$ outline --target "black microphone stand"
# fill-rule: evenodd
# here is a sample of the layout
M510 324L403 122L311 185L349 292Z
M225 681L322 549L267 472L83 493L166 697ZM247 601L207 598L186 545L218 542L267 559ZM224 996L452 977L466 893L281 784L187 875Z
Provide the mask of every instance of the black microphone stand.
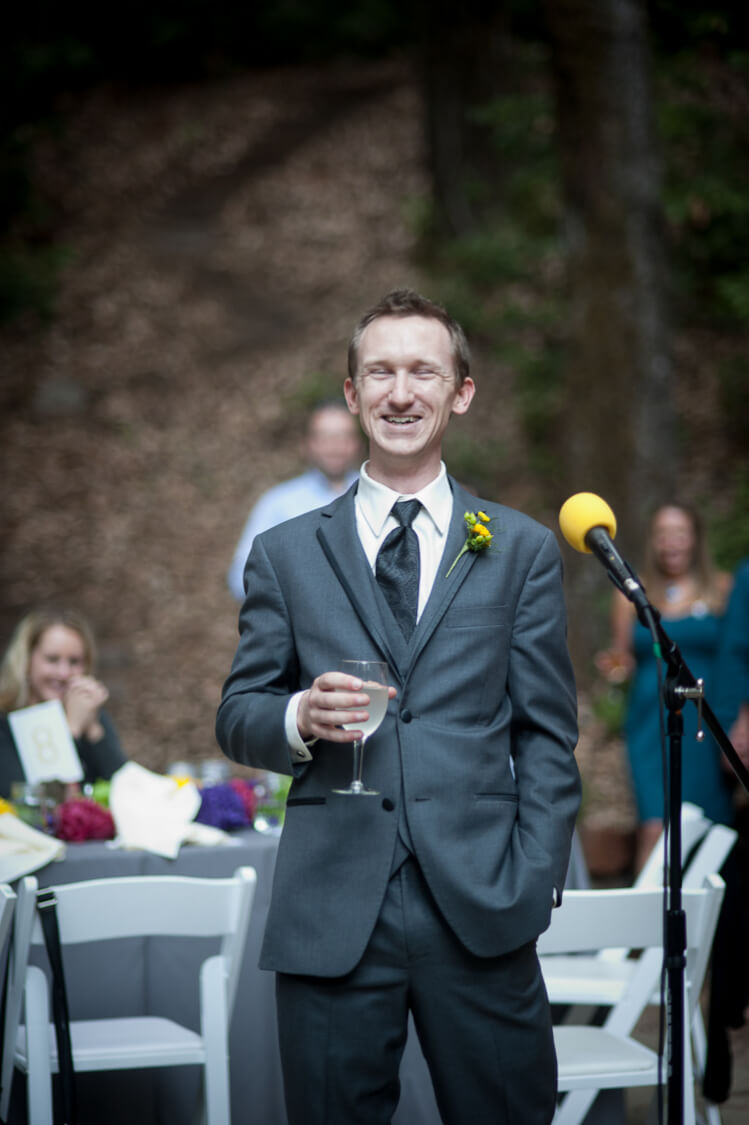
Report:
M686 963L686 917L682 906L681 836L681 788L683 720L682 712L685 701L692 700L698 707L698 741L703 740L702 719L710 731L745 790L749 794L749 773L704 697L703 681L695 679L677 647L663 628L659 612L649 604L636 606L639 619L650 631L668 670L664 686L664 704L668 711L669 777L668 805L670 824L667 854L668 886L669 891L664 944L668 994L669 1057L668 1078L668 1125L684 1125L684 1045L685 1041L684 978Z

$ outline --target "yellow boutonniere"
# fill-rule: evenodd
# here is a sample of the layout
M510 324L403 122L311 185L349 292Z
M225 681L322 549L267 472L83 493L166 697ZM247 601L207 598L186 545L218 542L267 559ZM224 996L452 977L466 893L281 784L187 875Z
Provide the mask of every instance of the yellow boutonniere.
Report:
M489 547L493 538L488 526L492 519L481 510L476 513L468 512L464 513L464 521L466 525L467 535L466 541L450 567L445 577L449 576L459 559L468 551L478 552Z

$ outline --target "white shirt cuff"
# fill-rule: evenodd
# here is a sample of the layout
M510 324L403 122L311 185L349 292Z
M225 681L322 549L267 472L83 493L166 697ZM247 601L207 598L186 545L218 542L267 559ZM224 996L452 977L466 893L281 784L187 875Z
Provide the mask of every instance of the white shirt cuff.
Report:
M314 738L307 743L302 739L297 726L297 715L300 700L304 692L298 692L291 697L287 705L285 716L285 734L294 761L299 763L313 760L309 748L318 740Z

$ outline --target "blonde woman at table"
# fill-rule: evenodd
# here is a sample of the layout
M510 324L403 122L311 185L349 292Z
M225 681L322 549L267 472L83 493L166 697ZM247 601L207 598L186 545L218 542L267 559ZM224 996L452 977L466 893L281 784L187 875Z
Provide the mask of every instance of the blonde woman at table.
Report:
M24 617L16 627L0 666L0 796L9 797L13 782L24 780L24 772L7 717L9 712L54 699L60 699L84 772L84 783L109 778L126 761L112 720L104 709L109 694L107 689L94 675L95 645L91 628L82 616L71 610L37 609Z

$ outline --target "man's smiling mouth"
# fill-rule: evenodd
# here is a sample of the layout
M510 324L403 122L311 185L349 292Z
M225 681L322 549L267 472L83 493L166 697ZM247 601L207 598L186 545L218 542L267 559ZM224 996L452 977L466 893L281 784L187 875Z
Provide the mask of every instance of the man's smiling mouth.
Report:
M387 423L398 425L408 424L419 421L419 416L405 415L403 416L384 416Z

